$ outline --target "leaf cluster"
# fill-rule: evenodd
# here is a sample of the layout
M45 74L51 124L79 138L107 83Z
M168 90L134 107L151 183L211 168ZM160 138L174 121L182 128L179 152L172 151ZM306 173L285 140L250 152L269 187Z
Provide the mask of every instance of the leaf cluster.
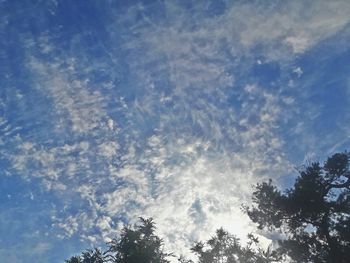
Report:
M296 180L293 187L283 193L274 186L271 181L257 184L253 193L253 206L244 209L252 221L258 224L259 229L278 230L285 233L286 238L280 241L280 252L289 255L294 262L327 262L342 263L349 262L350 254L350 176L349 168L350 157L348 152L334 154L322 165L318 162L313 163L299 172L299 176Z
M74 256L65 262L68 263L138 263L142 262L147 263L169 263L168 257L173 256L169 253L165 253L163 250L163 241L155 233L155 225L152 218L147 219L139 218L139 223L133 226L125 226L122 231L119 237L114 238L107 244L108 248L104 253L98 249L84 251L80 256Z

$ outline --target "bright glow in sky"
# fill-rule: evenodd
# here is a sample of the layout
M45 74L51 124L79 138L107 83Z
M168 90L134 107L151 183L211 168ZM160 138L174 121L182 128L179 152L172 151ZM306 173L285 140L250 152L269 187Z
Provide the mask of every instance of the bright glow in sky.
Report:
M177 253L188 254L193 241L206 239L221 226L242 238L255 228L240 210L241 203L250 203L251 185L271 177L284 188L293 180L294 168L307 160L322 160L330 154L350 148L350 47L350 0L291 1L161 0L156 1L32 0L0 0L0 8L0 261L4 263L57 263L91 245L100 245L114 235L123 224L135 222L139 216L153 217L168 249Z

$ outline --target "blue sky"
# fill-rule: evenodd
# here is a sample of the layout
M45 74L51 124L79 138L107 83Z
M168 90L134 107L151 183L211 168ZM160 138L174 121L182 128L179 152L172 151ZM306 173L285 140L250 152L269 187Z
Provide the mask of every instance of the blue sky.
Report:
M255 228L240 210L241 203L249 203L252 184L272 177L281 188L290 185L295 175L295 168L307 161L320 160L335 152L350 149L350 133L350 47L350 1L342 1L198 1L179 0L165 1L68 1L1 0L0 5L0 244L0 258L3 263L59 262L86 247L101 245L115 235L125 222L133 223L140 216L154 218L169 250L186 254L193 241L208 238L215 229L222 226L242 238Z

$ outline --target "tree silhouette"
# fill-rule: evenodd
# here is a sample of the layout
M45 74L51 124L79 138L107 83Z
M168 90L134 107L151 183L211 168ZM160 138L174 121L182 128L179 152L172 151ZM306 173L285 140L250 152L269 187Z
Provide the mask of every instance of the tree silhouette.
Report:
M81 255L82 256L74 256L72 257L68 260L66 260L66 263L104 263L107 257L101 250L95 248L94 250L89 249L89 250L84 251Z
M108 251L111 256L113 263L137 263L141 262L148 263L166 263L170 262L166 259L172 255L163 251L163 241L159 237L154 234L155 229L155 225L152 218L148 219L140 218L141 224L135 225L134 228L127 226L123 229L120 237L112 240L109 244L109 249Z
M280 262L281 258L276 251L273 251L270 246L266 251L260 248L258 239L251 234L248 235L248 240L249 240L245 246L242 246L238 238L230 234L221 228L216 231L216 235L204 243L203 242L199 242L194 245L191 250L198 255L199 263L265 263Z
M334 154L322 165L318 162L313 163L300 171L293 187L282 193L271 181L257 184L253 196L253 207L245 207L246 212L253 222L257 223L260 229L279 230L285 234L285 239L280 240L280 253L288 255L294 262L337 263L349 262L350 256L350 175L349 168L350 156L348 152Z
M91 250L87 250L79 256L74 256L65 262L68 263L128 263L170 263L167 259L172 254L163 252L163 240L154 234L155 229L155 225L151 217L150 219L139 218L140 223L133 226L125 226L122 231L119 237L115 238L110 242L108 244L108 250L104 252L98 249Z

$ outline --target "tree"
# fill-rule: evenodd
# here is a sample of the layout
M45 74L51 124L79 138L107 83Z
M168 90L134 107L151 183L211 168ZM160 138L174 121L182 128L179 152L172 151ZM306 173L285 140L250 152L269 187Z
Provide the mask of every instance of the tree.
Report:
M74 256L72 257L68 260L66 260L66 263L104 263L107 257L101 250L95 248L94 250L89 249L85 251L80 255L82 256Z
M163 251L163 241L159 237L154 234L155 229L155 225L152 218L148 219L140 218L141 224L135 225L134 228L127 226L123 229L120 237L112 240L109 244L109 249L108 251L111 256L113 263L137 263L141 262L148 263L168 263L167 257L172 255Z
M221 228L216 231L216 235L203 244L203 242L199 242L194 245L191 250L198 255L199 263L265 263L280 262L281 258L277 253L269 248L265 251L259 247L259 243L258 239L251 234L248 235L248 240L249 240L245 246L242 246L238 238L230 234Z
M98 249L91 250L87 250L79 256L74 256L65 262L68 263L142 263L169 263L167 258L172 255L163 251L163 241L159 237L155 235L155 225L152 218L148 219L140 218L140 223L133 226L125 226L122 231L119 237L115 238L110 242L108 244L108 249L104 252Z
M69 259L64 261L67 263L81 263L82 261L81 257L79 256L73 256Z
M260 229L277 230L285 234L285 239L279 241L279 253L288 255L293 262L342 263L349 262L350 254L350 174L349 170L350 156L348 152L334 154L322 165L318 162L313 163L300 171L293 187L282 193L271 181L257 184L253 193L253 207L245 207L245 211L253 222L257 223Z

